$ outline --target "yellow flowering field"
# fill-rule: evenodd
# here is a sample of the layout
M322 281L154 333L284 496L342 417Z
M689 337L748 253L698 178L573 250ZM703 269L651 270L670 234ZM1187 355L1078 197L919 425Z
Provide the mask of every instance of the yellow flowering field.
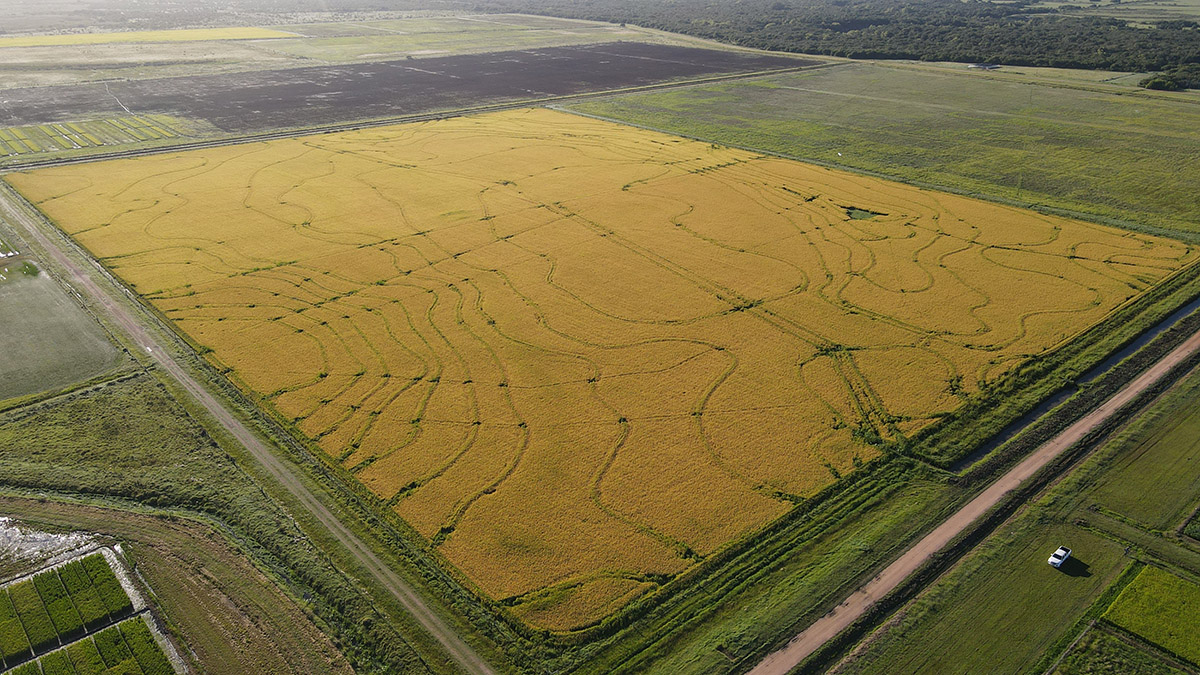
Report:
M1068 340L1196 257L1180 243L542 109L531 109L10 174L7 179L170 319L238 383L306 434L414 527L468 580L533 625L562 631L587 626L785 513L799 497L810 496L879 455L878 442L918 431L1015 366Z

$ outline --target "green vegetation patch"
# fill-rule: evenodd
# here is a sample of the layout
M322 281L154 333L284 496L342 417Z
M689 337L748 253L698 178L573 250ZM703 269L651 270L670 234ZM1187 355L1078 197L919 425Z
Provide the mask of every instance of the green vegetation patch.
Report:
M60 580L57 572L51 570L35 576L33 580L49 615L59 635L66 639L83 632L83 622L70 597Z
M7 593L0 592L0 656L7 662L26 658L30 652L30 645L23 626Z
M76 672L69 658L68 654L64 651L58 650L45 655L39 659L43 675L75 675Z
M0 400L42 392L89 379L112 369L122 362L122 356L107 338L103 329L50 276L38 273L37 267L30 262L5 264L0 260L0 271L8 280L0 283L0 374Z
M1193 233L1200 232L1200 200L1195 200L1193 186L1200 183L1200 106L1164 97L1130 96L1128 90L1054 86L1035 81L1003 80L944 69L854 63L793 74L614 97L571 104L571 109L720 143L777 152L989 197L1056 207L1099 217Z
M58 574L75 605L87 630L93 630L105 624L110 620L107 608L99 595L81 561L76 560L58 568Z
M109 615L115 618L125 615L133 609L129 596L121 585L104 556L97 554L85 558L82 562L101 601L104 605Z
M1173 530L1193 511L1197 498L1196 486L1200 481L1200 406L1180 406L1168 414L1156 414L1153 430L1136 441L1129 452L1109 470L1095 493L1096 502L1105 508L1137 521L1154 530Z
M1146 567L1130 585L1125 588L1104 615L1104 619L1150 641L1195 664L1200 664L1200 640L1197 636L1197 628L1200 624L1200 585L1155 567Z
M100 655L107 667L112 668L134 660L132 653L118 629L114 627L97 633L93 638Z
M58 633L32 580L27 580L8 586L8 594L24 628L34 652L42 652L59 644Z
M154 640L153 636L144 621L135 619L120 624L119 629L125 641L142 671L147 675L171 675L174 670L165 656Z
M78 675L99 675L105 671L106 667L94 642L90 637L67 646L66 650Z
M1143 647L1103 630L1090 630L1061 662L1054 672L1055 675L1127 675L1135 673L1142 675L1187 675L1188 671L1177 668Z

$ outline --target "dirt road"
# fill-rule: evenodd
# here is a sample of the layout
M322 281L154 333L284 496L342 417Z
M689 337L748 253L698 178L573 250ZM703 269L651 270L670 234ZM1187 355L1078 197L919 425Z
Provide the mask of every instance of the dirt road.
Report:
M1069 447L1077 442L1169 372L1172 368L1200 350L1200 332L1192 336L1136 379L1120 390L1104 403L1043 445L926 536L878 575L854 592L845 601L790 640L783 648L769 655L750 671L748 675L785 675L830 639L849 626L878 600L890 592L931 557L1003 498L1005 494L1016 488Z
M147 352L154 361L183 387L231 435L338 540L384 588L388 590L426 631L435 638L465 672L480 675L494 675L487 662L459 637L417 594L415 590L386 565L358 536L349 529L304 486L299 474L299 469L279 458L207 390L198 383L155 339L124 305L112 296L119 290L107 284L102 287L61 249L67 243L45 235L32 217L11 201L17 198L0 187L0 214L40 245L69 276L68 280L76 290L90 298L125 334L138 348Z

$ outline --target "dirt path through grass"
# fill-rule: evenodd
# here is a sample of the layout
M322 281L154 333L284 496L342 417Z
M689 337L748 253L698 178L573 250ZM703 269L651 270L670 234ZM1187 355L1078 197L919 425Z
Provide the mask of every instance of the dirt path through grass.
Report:
M974 522L1002 500L1007 493L1015 489L1068 448L1083 438L1167 374L1176 366L1200 350L1199 331L1098 407L1046 443L931 532L875 577L855 591L837 607L794 637L781 649L770 654L750 671L750 675L785 675L829 640L848 627L861 616L878 600L887 595Z

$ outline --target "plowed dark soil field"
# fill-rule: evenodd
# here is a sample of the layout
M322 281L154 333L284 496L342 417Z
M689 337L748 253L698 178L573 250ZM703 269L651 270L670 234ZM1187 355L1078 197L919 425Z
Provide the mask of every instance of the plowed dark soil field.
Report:
M94 118L104 110L115 114L161 113L206 121L225 132L242 133L429 112L473 105L632 87L712 74L748 72L811 65L817 62L786 57L644 43L626 42L370 63L54 87L14 89L0 92L0 125L13 126Z

